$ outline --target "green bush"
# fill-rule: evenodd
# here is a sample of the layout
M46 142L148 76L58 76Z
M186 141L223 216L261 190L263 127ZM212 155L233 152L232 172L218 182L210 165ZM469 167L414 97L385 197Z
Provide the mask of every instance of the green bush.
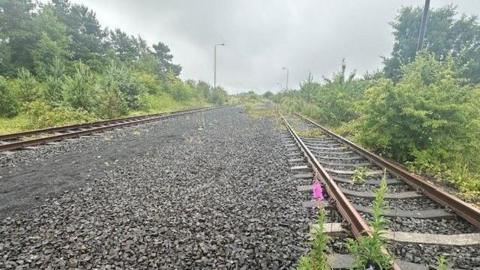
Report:
M6 80L6 79L1 76L0 77L0 116L7 117L12 117L18 114L18 104L13 93L12 93L10 88Z
M122 74L123 75L127 76L123 69L119 69L116 65L112 63L107 70L105 74L101 77L99 87L96 92L99 94L99 99L97 105L97 114L102 117L111 118L119 117L128 113L128 102L126 99L126 94L121 91L121 87L126 85L125 81L129 79L121 78Z
M49 105L56 106L60 106L63 101L63 94L65 87L65 80L66 78L64 74L65 72L65 68L62 62L56 57L53 64L49 68L50 73L45 77L45 82L42 94L44 99Z
M161 94L153 95L145 94L140 97L140 102L142 105L141 109L146 112L159 112L176 109L181 107L181 104L179 103L175 100L169 94L165 93L159 93Z
M341 72L335 73L332 79L325 79L326 83L322 85L312 82L311 78L301 85L300 95L303 89L303 96L308 96L308 98L303 98L309 103L315 102L315 111L309 113L315 113L321 122L330 126L335 127L355 119L359 116L357 110L356 101L362 97L365 87L365 82L361 80L354 80L355 74L356 73L346 74L346 65L343 61L341 68ZM305 111L305 108L301 111Z
M480 89L462 85L455 77L456 71L451 60L440 62L434 59L433 55L424 54L417 57L415 61L403 68L404 74L398 85L387 79L379 80L367 90L361 106L362 110L362 116L359 120L357 139L363 144L370 148L383 153L401 162L406 162L414 169L427 172L452 183L458 187L480 192L480 167L478 163L480 154Z
M151 95L159 94L165 87L163 84L163 82L159 80L152 74L144 72L137 72L133 74L134 80L139 84L140 84L142 89L147 93Z
M63 125L76 123L80 123L92 121L96 119L93 115L85 111L81 110L77 110L67 107L57 107L55 108L42 101L37 100L28 104L26 107L26 113L28 117L29 121L28 128L33 129L43 128Z
M94 77L89 68L89 67L80 62L75 65L75 73L72 78L67 78L65 86L64 99L67 105L75 109L80 109L86 111L90 111L93 109L94 99Z
M36 100L40 97L41 89L40 85L37 81L35 77L25 68L21 68L18 72L17 77L17 94L19 101L23 104Z

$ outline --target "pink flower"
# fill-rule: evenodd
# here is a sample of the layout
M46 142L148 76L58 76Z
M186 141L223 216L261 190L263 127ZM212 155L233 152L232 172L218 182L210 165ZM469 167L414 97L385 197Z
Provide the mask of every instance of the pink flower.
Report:
M312 185L312 190L314 199L319 200L321 200L320 201L324 199L323 195L323 191L321 183L317 180L314 180L314 183Z

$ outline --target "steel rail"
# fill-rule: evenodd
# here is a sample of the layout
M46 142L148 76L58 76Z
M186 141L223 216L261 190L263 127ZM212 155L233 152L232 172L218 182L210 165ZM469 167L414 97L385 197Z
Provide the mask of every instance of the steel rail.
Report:
M115 129L120 127L124 127L156 121L182 115L210 110L217 108L218 107L211 107L207 108L191 109L181 111L158 114L155 116L136 117L119 119L109 120L91 123L54 128L35 131L30 131L17 134L28 134L22 136L34 135L54 132L55 131L69 131L68 133L55 135L34 139L10 143L0 145L0 152L19 149L30 146L35 146L45 144L51 142L60 141L65 139L88 135L99 132ZM81 130L75 131L75 129L86 128L91 128L87 130ZM9 134L9 136L13 136L15 134ZM106 127L105 124L111 124ZM18 138L23 137L21 136L17 137Z
M63 126L47 128L34 130L30 130L17 133L15 133L0 135L0 141L6 141L20 138L21 137L33 136L46 133L58 132L68 130L78 129L85 128L90 128L102 125L128 121L133 121L147 118L160 116L167 115L171 113L176 113L174 112L165 112L161 113L151 114L146 115L134 116L114 119L104 120L93 122ZM185 112L194 110L202 108L195 108L191 109L183 110L180 112Z
M457 197L447 193L426 180L422 177L409 172L402 166L396 163L371 152L339 135L336 134L309 118L298 113L296 115L317 127L338 141L349 146L358 153L381 167L385 168L390 172L398 176L408 184L418 191L424 194L431 199L445 207L450 209L480 230L480 210L474 206L463 201Z
M304 153L309 163L315 168L312 169L321 176L327 193L335 202L336 208L343 218L350 224L353 235L357 238L363 236L371 237L372 233L370 228L367 223L354 207L335 182L318 161L314 155L304 143L283 115L280 115L288 131L293 137ZM401 268L397 263L393 262L392 268L395 270L400 270ZM389 254L386 249L382 248L382 253Z

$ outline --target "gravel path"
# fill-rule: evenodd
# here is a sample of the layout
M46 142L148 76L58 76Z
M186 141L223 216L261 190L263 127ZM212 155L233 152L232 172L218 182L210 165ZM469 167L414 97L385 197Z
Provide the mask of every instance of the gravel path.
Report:
M302 193L296 191L296 186L286 181L292 176L278 130L274 130L274 122L266 119L252 120L240 108L225 108L208 112L115 131L102 135L16 153L0 160L0 204L8 206L0 208L0 268L49 268L63 269L69 267L110 269L114 268L205 269L290 269L308 247L306 233L310 220L305 209L301 208Z

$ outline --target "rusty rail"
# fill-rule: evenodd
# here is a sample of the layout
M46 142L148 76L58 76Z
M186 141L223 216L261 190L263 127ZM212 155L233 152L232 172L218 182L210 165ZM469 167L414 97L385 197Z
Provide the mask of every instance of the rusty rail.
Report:
M458 215L463 218L480 230L480 210L474 206L467 203L454 196L443 191L422 177L415 174L411 173L401 166L392 161L379 156L346 139L341 136L334 133L311 119L300 114L296 113L296 115L319 128L339 142L347 145L361 155L369 160L399 177L416 190L421 192L431 199L447 208L451 209Z
M363 236L372 236L370 228L367 223L354 207L335 182L318 161L313 154L296 133L283 115L280 115L289 132L293 137L304 153L309 163L313 165L313 170L321 176L326 190L329 195L335 202L336 208L343 218L350 224L352 232L356 238ZM401 268L394 262L392 266L394 270L400 270ZM386 254L389 254L385 248L381 250Z
M10 142L0 145L0 152L19 149L30 146L34 146L76 137L88 135L95 133L122 127L124 127L166 119L172 117L198 112L214 109L214 107L208 108L198 108L166 113L154 114L142 116L137 116L126 118L107 120L97 122L74 125L36 130L0 136L0 141L6 141L25 137L51 133L56 132L69 132L62 134L56 134L44 137L16 142ZM80 130L78 129L89 128L88 130Z

